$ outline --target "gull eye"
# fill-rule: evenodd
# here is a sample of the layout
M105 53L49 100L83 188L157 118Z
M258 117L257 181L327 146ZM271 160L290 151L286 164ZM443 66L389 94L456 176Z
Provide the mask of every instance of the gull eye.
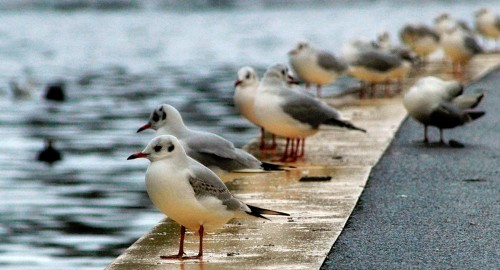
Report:
M154 151L156 152L160 152L162 148L162 146L160 145L158 145L154 147Z
M303 49L304 47L303 43L302 45L301 43L298 47L299 50Z
M252 74L248 73L246 75L246 79L250 79L251 75Z
M172 152L175 148L175 147L173 144L169 146L167 150L169 151L167 152Z
M287 72L286 70L282 70L282 72L281 72L283 76L286 76Z

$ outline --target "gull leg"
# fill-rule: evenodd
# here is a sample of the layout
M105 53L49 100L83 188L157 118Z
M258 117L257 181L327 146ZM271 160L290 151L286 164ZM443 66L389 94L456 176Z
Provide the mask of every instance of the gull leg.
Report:
M426 125L424 125L424 138L423 142L426 144L430 143L429 142L427 134L428 128L428 126Z
M359 97L361 100L364 96L364 92L366 91L366 84L362 81L360 81L360 86Z
M186 229L184 226L181 226L180 241L178 254L174 255L164 256L160 256L161 259L182 259L182 258L184 254L184 241Z
M203 225L201 225L198 231L199 233L199 251L198 255L194 256L187 256L181 258L183 259L202 259L203 255L203 243L204 229Z
M317 87L317 97L320 98L321 98L321 88L322 90L321 85L318 84Z
M261 129L261 138L260 145L259 149L262 150L266 149L265 148L265 130L262 126Z
M305 153L305 138L300 139L301 141L301 150L300 154L296 155L300 158L304 157Z
M286 138L286 142L285 149L283 153L283 156L277 161L285 162L288 158L288 151L290 140L290 138Z
M268 149L272 150L275 150L277 147L276 139L276 135L272 134L272 144L270 148Z
M440 128L439 130L440 132L440 144L445 144L443 137L443 129Z

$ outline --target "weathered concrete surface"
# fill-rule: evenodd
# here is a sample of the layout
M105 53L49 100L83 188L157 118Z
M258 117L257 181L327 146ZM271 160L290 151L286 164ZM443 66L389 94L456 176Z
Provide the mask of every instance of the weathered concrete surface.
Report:
M465 93L481 92L487 94L477 109L487 111L485 116L465 126L445 131L445 140L454 139L464 143L465 148L453 148L437 144L426 146L422 143L423 131L422 125L411 119L405 121L398 132L396 138L371 173L366 187L346 226L332 248L329 255L321 269L500 269L499 237L500 233L500 121L500 91L500 69L497 69L487 76L466 88ZM430 128L430 140L436 142L439 138L437 128Z
M343 228L363 189L371 170L390 143L406 114L399 98L360 100L352 96L327 100L338 108L357 125L368 130L367 134L333 128L325 128L316 135L307 139L305 160L294 164L297 169L286 172L251 174L230 174L222 176L230 190L247 203L290 213L291 217L271 217L271 222L259 219L246 219L234 220L223 228L220 232L208 234L205 238L205 255L203 260L167 261L159 259L160 255L176 253L178 248L179 226L169 219L162 221L149 233L145 235L114 261L107 269L232 269L236 268L249 269L319 269L330 249ZM471 63L470 72L463 77L465 81L475 78L500 62L500 56L479 56ZM189 233L186 239L186 250L189 255L197 252L198 238ZM300 177L305 176L331 176L333 180L324 182L299 182ZM441 64L432 64L425 73L440 72L446 78ZM247 146L251 150L255 150L255 142ZM407 85L413 82L409 80Z

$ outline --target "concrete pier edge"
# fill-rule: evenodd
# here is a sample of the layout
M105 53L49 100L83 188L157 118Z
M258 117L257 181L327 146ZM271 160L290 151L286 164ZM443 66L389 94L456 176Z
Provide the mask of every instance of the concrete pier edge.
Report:
M292 164L298 168L287 172L258 173L254 174L227 174L222 176L229 188L237 197L250 204L291 213L291 218L270 216L271 222L258 219L238 219L227 224L221 231L207 234L205 244L206 254L202 260L168 261L159 259L160 255L176 253L178 248L179 225L167 218L159 222L155 227L140 238L121 255L112 262L106 269L230 269L238 268L249 269L319 269L346 223L362 192L372 169L388 147L406 116L406 112L401 103L401 97L386 99L360 99L352 95L339 98L324 99L327 103L332 104L359 126L367 128L368 134L334 128L325 128L307 140L306 161ZM499 66L500 54L486 54L475 57L469 64L468 71L462 80L466 83L477 80ZM429 63L424 72L405 81L405 90L419 77L430 75L452 80L448 65L439 61ZM198 239L192 232L187 235L185 248L188 254L197 252ZM298 182L302 176L330 176L333 180L317 182ZM257 142L253 141L245 148L258 156ZM283 145L281 141L278 153L282 150Z

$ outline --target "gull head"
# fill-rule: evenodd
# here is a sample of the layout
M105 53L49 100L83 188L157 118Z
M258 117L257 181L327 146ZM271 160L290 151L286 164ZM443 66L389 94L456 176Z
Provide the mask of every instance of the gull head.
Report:
M126 159L128 160L140 158L146 158L152 162L158 160L168 159L172 159L178 157L186 156L186 154L178 139L174 136L170 135L164 135L153 138L148 144L143 151L132 154Z
M443 13L439 15L435 18L434 17L434 22L435 24L439 24L440 22L450 20L451 18L449 14L447 13Z
M276 64L268 68L264 75L263 80L264 80L268 83L276 84L280 84L287 83L289 80L289 70L287 66L282 64Z
M150 129L157 130L163 127L170 127L175 128L183 126L183 121L181 116L177 109L172 106L168 104L160 104L151 114L148 123L147 123L138 129L137 132L140 132L146 129Z
M300 41L296 44L295 48L288 52L288 55L292 57L300 53L305 52L311 49L311 48L310 44L306 41Z
M259 80L256 72L252 67L246 66L241 68L240 68L237 74L237 79L234 84L235 87L241 86L242 87L253 86L257 86L259 82Z
M486 7L482 8L478 10L474 13L476 18L477 18L481 17L485 15L494 12L489 8Z

